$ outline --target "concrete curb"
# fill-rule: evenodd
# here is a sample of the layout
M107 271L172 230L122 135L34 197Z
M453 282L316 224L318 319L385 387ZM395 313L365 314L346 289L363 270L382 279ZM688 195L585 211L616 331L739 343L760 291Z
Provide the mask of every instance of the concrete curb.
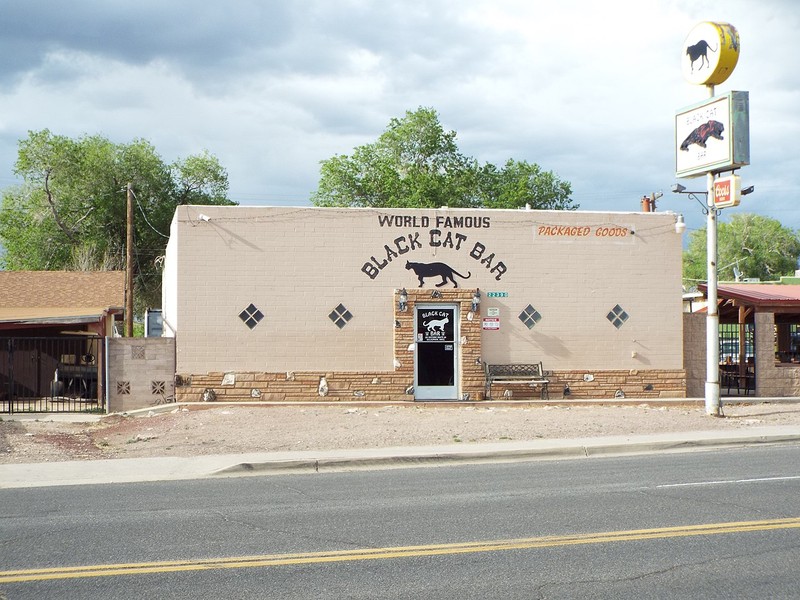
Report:
M800 428L793 426L772 426L749 429L741 432L708 431L571 439L544 439L522 442L505 442L435 446L399 447L321 451L293 451L187 457L159 457L140 459L110 459L19 464L0 464L0 489L181 480L252 475L268 475L424 467L439 467L482 463L587 458L666 452L672 453L749 446L800 443Z
M464 445L381 448L350 450L283 452L185 457L130 458L0 465L0 489L185 480L213 477L239 477L249 475L274 475L399 468L438 467L459 464L590 458L665 452L684 452L746 446L800 443L800 431L795 427L770 427L737 435L726 432L675 433L646 436L545 440Z
M278 458L236 463L213 472L209 476L299 473L387 468L409 468L427 466L445 466L449 464L474 464L490 462L503 462L630 455L660 452L683 452L695 450L711 450L739 446L770 445L800 442L800 431L738 435L728 432L704 432L705 437L693 437L689 434L669 434L662 436L643 436L657 439L637 439L598 438L583 440L555 440L516 445L511 447L494 444L485 444L478 448L448 446L422 449L402 448L358 452L344 453L322 453L302 458L284 459Z

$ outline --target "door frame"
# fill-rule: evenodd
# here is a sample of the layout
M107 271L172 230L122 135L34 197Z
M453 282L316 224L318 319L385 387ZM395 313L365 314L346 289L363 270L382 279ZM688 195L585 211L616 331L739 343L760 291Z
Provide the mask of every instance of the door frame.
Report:
M459 401L461 384L460 377L460 367L461 355L459 346L460 334L460 306L458 302L443 302L439 303L420 303L413 306L414 314L413 324L414 338L414 395L415 401ZM419 386L419 376L420 344L449 344L453 344L453 384L446 386ZM421 313L427 310L438 310L445 309L453 311L453 339L449 341L425 341L417 339L418 321Z

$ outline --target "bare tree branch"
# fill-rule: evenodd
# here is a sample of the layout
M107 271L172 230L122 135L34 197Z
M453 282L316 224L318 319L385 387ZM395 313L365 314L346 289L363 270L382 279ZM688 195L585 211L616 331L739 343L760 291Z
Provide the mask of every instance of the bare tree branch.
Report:
M75 223L75 229L77 229L77 225L78 225L92 213L95 207L90 207L89 209L84 216L78 219Z
M60 218L58 214L52 192L49 187L49 180L51 173L50 169L46 173L44 183L44 188L48 202L50 205L53 216L55 221L58 226L71 242L76 242L73 231L68 228L67 227Z

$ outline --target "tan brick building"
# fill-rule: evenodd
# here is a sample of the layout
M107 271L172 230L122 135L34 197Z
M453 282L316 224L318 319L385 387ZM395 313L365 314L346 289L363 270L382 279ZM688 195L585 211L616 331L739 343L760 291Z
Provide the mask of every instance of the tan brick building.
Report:
M480 399L485 396L483 364L541 363L549 373L551 395L578 397L660 397L685 395L682 338L681 273L681 237L676 231L674 214L509 210L436 210L181 206L174 215L164 268L164 334L176 338L177 399L192 400L210 394L218 399L309 400L323 396L328 400ZM534 392L526 385L495 385L492 396L530 397ZM479 290L481 303L473 311L473 300Z

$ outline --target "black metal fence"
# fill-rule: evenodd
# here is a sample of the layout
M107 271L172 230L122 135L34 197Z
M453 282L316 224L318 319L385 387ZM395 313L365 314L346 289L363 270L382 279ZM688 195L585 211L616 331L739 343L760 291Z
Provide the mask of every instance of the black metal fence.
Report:
M754 324L750 323L744 324L719 324L719 348L720 362L728 364L752 364L755 356L754 337L755 333Z
M104 338L80 335L72 337L0 337L0 413L35 412L105 412L104 349Z
M755 394L755 327L753 323L736 324L732 323L719 324L720 393L729 396Z

